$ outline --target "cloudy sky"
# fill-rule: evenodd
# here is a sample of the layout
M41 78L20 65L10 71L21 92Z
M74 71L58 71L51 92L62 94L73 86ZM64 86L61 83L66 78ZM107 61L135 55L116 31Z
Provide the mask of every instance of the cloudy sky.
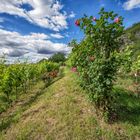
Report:
M82 17L84 14L91 15L98 17L98 13L101 7L103 7L107 10L112 10L118 13L124 17L124 24L126 28L137 22L140 22L140 0L0 0L0 56L4 53L6 54L9 61L13 62L18 58L22 59L24 58L28 58L33 61L37 61L43 58L48 58L53 54L57 52L63 52L67 54L70 52L70 48L67 47L68 42L69 42L74 38L80 40L83 36L80 30L76 27L74 23L76 19Z

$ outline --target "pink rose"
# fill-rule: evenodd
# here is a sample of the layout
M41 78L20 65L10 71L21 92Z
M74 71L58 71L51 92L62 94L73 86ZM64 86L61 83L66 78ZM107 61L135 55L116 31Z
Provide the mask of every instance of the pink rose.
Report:
M72 72L77 72L77 68L76 67L72 67L71 71L72 69Z
M119 23L120 19L118 18L117 17L114 21L115 23Z
M96 21L96 17L93 17L93 21Z

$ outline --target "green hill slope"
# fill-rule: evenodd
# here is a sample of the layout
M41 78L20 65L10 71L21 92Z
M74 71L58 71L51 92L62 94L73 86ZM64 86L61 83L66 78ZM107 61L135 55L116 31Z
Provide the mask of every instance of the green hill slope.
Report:
M125 30L125 34L124 37L125 35L124 39L125 37L125 42L129 42L125 44L133 44L134 45L133 52L133 58L137 58L138 55L140 55L140 23L137 23L133 25L132 26Z
M137 23L133 25L127 29L126 30L125 32L130 35L131 39L135 41L139 40L140 38L140 23Z

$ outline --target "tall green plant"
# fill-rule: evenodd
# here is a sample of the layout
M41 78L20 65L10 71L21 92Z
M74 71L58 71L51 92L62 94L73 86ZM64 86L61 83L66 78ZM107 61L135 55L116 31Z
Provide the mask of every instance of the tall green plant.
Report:
M115 98L116 98L112 91L113 89L113 85L116 78L116 74L118 69L119 64L120 66L118 59L117 61L116 53L118 53L120 49L121 40L119 38L123 33L124 28L123 25L123 18L117 14L116 15L113 11L109 12L105 12L103 8L102 8L99 13L100 16L97 20L95 17L91 16L89 17L85 15L83 18L77 20L75 23L83 31L85 35L84 40L82 40L76 48L74 48L72 52L72 56L70 58L72 61L72 66L76 66L78 70L81 80L81 84L84 88L88 90L91 98L94 102L97 109L103 111L103 114L107 116L108 119L112 116L115 103Z

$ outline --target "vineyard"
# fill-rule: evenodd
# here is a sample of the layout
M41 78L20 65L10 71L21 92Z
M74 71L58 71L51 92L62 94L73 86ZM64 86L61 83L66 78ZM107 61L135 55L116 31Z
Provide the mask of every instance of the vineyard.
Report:
M59 52L51 56L48 60L43 60L35 63L21 62L23 63L18 62L11 64L6 63L5 58L1 58L0 63L0 139L5 140L26 140L30 139L37 140L114 140L140 140L140 40L138 30L140 33L140 23L136 24L126 30L123 23L125 19L112 11L110 12L106 11L102 7L97 17L85 15L75 21L75 26L81 30L84 36L82 40L78 41L74 39L67 46L71 48L71 52L66 57L64 53Z
M42 79L45 82L46 86L50 83L51 83L54 78L56 78L59 72L59 64L54 63L50 62L43 62L35 64L21 63L9 65L6 65L4 60L1 60L0 69L0 113L2 112L16 100L20 94L26 94L28 90L32 88L32 85L35 85L38 81Z

